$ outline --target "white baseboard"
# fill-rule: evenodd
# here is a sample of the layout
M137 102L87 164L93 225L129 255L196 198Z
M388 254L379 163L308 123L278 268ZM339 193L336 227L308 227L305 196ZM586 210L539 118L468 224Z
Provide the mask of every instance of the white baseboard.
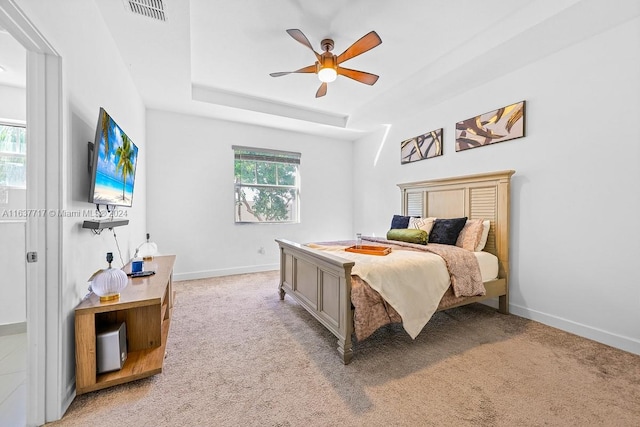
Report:
M510 303L509 307L510 313L525 318L536 321L555 328L595 341L632 353L640 355L640 340L616 334L545 313Z
M66 385L65 396L63 396L61 403L61 412L59 418L62 418L75 398L76 396L76 377L74 376L72 381Z
M585 325L562 318L514 304L509 304L509 312L520 317L536 321L561 330L629 352L640 355L640 341L632 338L615 334L596 328ZM480 302L497 309L498 307L498 298L493 298Z
M209 270L193 272L179 273L173 273L173 281L191 280L207 278L250 273L261 272L266 271L279 270L280 266L279 264L264 264L266 265L248 266L213 270Z
M27 324L28 323L24 322L17 323L5 324L0 325L0 336L11 335L19 334L27 332Z

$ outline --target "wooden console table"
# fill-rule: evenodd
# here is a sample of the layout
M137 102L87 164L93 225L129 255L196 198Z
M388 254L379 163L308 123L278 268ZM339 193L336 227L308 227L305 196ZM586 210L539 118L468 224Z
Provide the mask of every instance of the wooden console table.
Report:
M97 295L91 294L75 308L76 378L76 394L78 395L154 375L162 372L164 358L173 305L172 275L175 256L156 256L149 263L145 262L145 269L157 271L151 276L129 279L128 285L120 294L119 300L102 303ZM106 326L126 322L128 356L122 370L97 374L96 349L96 331ZM126 265L125 272L129 269L131 265Z

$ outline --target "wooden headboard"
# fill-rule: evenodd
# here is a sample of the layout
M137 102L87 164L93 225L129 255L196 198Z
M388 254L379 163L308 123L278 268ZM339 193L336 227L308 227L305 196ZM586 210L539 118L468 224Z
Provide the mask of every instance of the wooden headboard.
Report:
M470 219L481 219L490 220L491 224L488 240L484 250L497 256L499 260L499 277L508 279L509 269L509 227L510 205L510 178L516 172L512 170L503 171L480 174L399 184L402 195L402 213L406 215L426 217L453 218L466 216Z

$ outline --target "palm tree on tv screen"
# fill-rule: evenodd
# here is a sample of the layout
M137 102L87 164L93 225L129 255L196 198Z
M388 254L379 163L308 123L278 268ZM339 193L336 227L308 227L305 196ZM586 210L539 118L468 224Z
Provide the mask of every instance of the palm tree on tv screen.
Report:
M109 130L110 120L108 115L104 111L101 117L101 129L102 135L104 142L104 151L105 157L109 155L110 148L109 139L109 134L108 136ZM96 142L96 146L99 144Z
M123 144L117 148L115 153L119 158L116 168L117 171L121 171L121 173L123 180L123 192L122 201L126 200L125 195L127 176L134 174L134 163L133 163L135 152L132 150L131 143L128 137L123 133L122 136Z

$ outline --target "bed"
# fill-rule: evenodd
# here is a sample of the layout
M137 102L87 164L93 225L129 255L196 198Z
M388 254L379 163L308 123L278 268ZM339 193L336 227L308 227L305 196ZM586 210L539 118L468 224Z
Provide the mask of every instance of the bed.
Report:
M438 306L438 311L498 297L498 311L507 315L509 308L508 290L509 254L510 180L515 171L508 170L481 174L398 184L401 194L401 211L402 215L445 218L467 217L471 219L490 220L489 236L483 250L496 256L498 261L498 277L484 282L486 293L482 296L451 298L447 293ZM354 331L351 293L353 284L358 278L352 275L354 261L298 243L283 239L276 239L280 249L280 270L279 293L281 300L287 295L299 304L337 337L337 349L344 364L349 364L353 356L353 346L352 335Z

